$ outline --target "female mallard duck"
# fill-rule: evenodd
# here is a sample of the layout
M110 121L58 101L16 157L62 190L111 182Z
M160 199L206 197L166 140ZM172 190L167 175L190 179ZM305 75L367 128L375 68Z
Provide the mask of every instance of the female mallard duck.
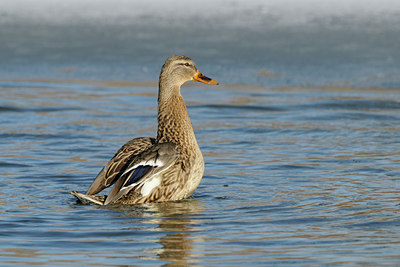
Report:
M115 204L132 204L178 200L190 197L200 183L204 170L204 160L198 145L185 104L180 92L181 85L191 80L215 85L219 83L203 75L199 72L190 58L182 55L176 55L168 58L162 68L159 80L158 107L158 127L157 138L147 137L134 138L121 147L113 157L97 176L85 194L74 192L70 193L86 204L93 203L101 205ZM114 184L108 196L95 194Z

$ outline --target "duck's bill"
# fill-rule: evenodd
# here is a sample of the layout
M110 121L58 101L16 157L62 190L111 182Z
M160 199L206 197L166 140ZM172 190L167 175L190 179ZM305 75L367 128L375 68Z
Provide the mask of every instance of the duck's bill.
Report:
M219 83L216 81L212 79L207 77L201 73L197 70L197 71L196 75L191 79L194 81L196 81L208 84L214 85L218 85Z

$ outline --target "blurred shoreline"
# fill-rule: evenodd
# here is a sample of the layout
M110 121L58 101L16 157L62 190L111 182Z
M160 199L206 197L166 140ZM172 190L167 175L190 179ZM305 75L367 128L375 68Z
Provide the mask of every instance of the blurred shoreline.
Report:
M281 2L276 0L270 1L253 1L245 4L238 1L204 1L200 7L181 0L172 2L150 1L145 3L134 1L119 0L115 2L90 0L69 2L44 0L32 2L24 0L0 2L0 78L21 78L92 79L148 81L155 80L165 59L172 54L183 54L191 57L202 71L211 76L217 76L222 83L245 84L273 87L284 86L340 86L400 88L400 28L393 25L400 25L400 2L385 0L381 2L353 0L347 1L323 1L309 0Z

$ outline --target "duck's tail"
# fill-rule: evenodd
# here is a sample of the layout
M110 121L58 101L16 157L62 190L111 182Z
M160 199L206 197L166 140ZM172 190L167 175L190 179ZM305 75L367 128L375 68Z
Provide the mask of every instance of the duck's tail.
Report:
M104 201L106 197L105 195L88 195L80 193L75 191L71 191L70 193L77 198L80 203L87 205L91 204L104 205Z

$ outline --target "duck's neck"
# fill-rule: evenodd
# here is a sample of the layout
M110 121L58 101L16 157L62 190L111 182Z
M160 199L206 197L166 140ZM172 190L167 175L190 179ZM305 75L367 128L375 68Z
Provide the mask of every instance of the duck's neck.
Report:
M191 122L183 99L180 93L180 87L178 86L175 88L169 88L172 90L160 90L158 101L158 123L157 142L173 142L180 146L197 146L197 144Z

